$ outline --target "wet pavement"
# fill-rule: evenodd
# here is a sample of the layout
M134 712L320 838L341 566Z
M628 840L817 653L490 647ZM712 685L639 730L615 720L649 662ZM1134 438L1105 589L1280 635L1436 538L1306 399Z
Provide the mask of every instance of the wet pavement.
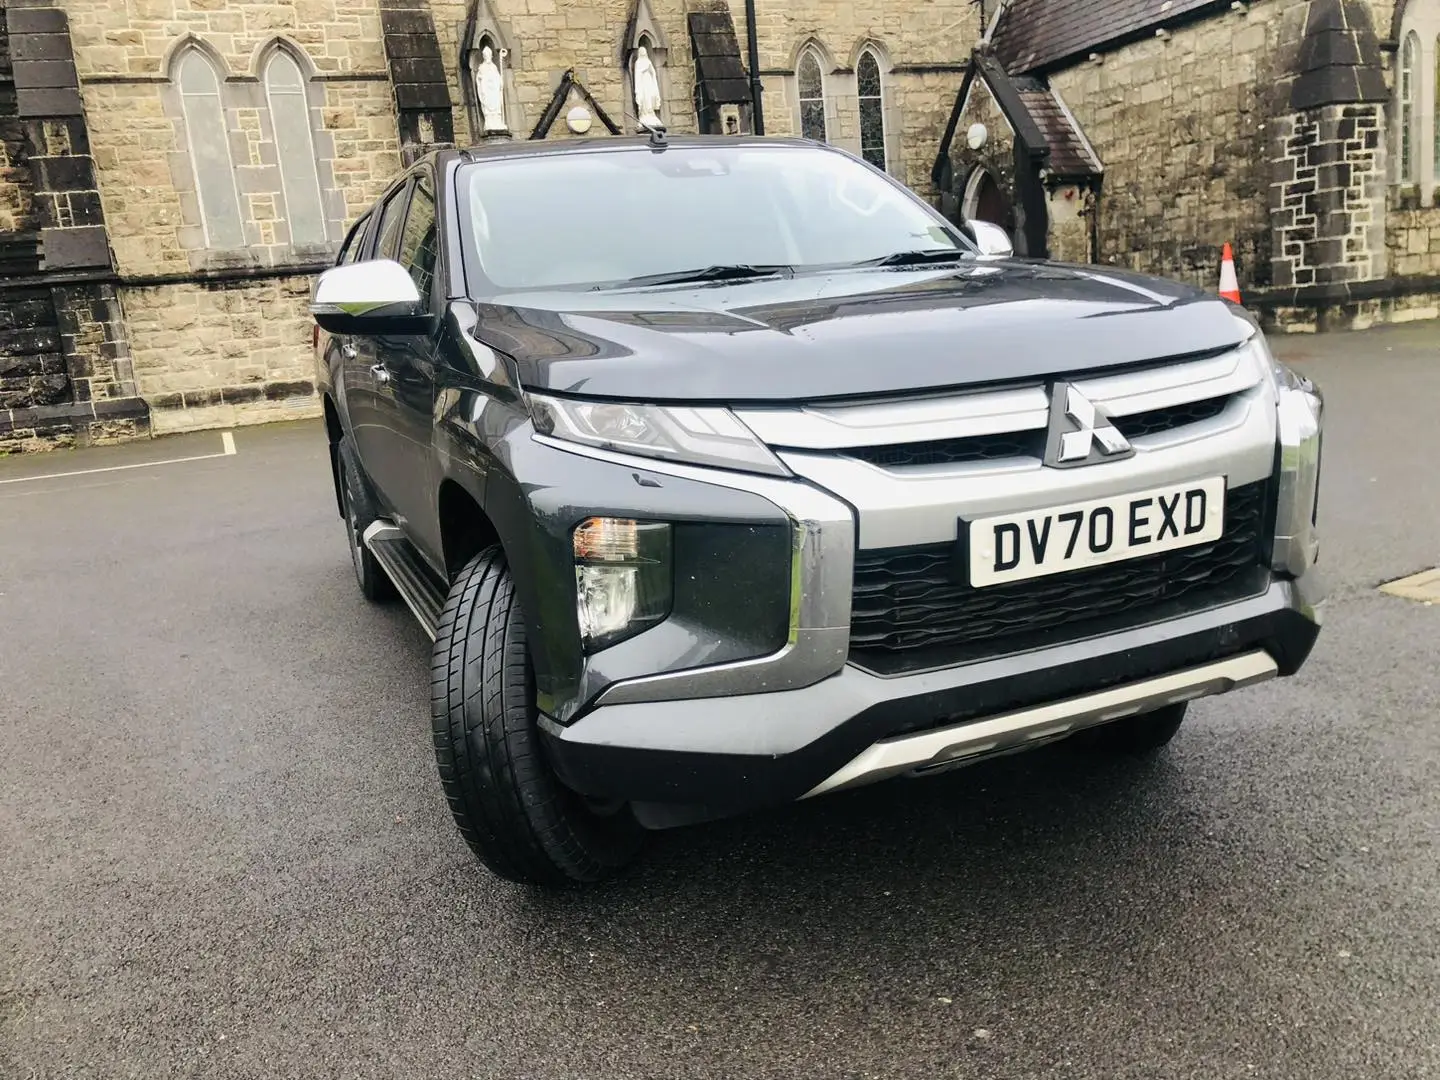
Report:
M427 643L403 607L370 608L356 592L329 483L319 422L237 430L231 456L216 432L0 463L0 1077L483 1078L874 1077L1334 1078L1440 1076L1440 609L1376 592L1379 583L1440 565L1440 326L1416 326L1276 342L1328 392L1323 566L1332 591L1320 645L1302 676L1199 704L1169 752L1149 765L1102 763L1060 747L923 782L900 782L749 819L661 835L626 879L580 895L540 895L490 879L469 857L442 800L429 745Z

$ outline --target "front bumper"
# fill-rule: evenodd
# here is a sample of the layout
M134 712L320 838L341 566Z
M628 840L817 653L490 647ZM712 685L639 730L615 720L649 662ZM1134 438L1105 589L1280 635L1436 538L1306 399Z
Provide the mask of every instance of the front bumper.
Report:
M656 826L739 814L831 790L1005 751L1167 703L1217 693L1274 675L1291 675L1306 661L1319 631L1314 574L1298 581L1276 579L1259 597L1114 634L936 671L886 678L847 664L838 674L810 686L769 693L599 705L568 726L541 719L552 764L565 784L586 796L634 803L641 820ZM979 725L1022 714L1023 718L987 731ZM893 741L876 751L877 744L919 735L899 754ZM1098 700L1092 694L1120 690Z

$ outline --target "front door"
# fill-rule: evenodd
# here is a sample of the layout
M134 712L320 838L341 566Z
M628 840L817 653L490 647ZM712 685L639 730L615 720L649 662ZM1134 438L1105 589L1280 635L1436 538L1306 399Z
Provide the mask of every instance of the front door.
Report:
M378 429L386 445L386 499L411 539L437 567L443 565L438 523L437 486L433 448L435 380L441 300L436 297L437 241L436 208L433 182L427 173L421 173L412 188L403 226L399 231L393 257L411 274L423 303L436 315L431 334L384 336L374 338L377 377L380 381Z
M396 512L395 493L402 485L403 472L393 460L392 440L386 429L389 391L386 376L379 364L379 339L371 335L351 335L343 341L343 392L355 450L386 514ZM404 184L385 201L377 215L373 232L376 239L369 258L394 258L398 250L411 184Z
M352 367L352 362L358 354L353 335L330 334L317 325L314 330L317 349L317 361L321 369L317 373L317 378L329 380L342 412L353 432L355 402L351 398L349 392L356 374ZM353 226L342 246L336 265L344 266L368 259L369 246L373 238L371 228L374 222L371 215L365 215ZM362 399L359 403L363 414L365 403Z

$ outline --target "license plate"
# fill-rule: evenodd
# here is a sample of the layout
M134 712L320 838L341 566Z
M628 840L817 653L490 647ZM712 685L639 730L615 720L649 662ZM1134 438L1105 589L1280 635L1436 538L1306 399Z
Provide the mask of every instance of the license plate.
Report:
M1226 480L1222 477L1090 501L975 520L968 523L969 581L972 587L980 588L1163 553L1218 540L1223 535Z

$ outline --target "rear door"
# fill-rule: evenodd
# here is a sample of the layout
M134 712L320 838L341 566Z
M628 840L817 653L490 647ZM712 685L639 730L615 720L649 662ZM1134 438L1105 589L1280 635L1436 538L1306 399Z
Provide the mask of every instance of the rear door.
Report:
M431 334L382 337L376 339L376 363L384 383L377 398L394 474L394 491L389 495L395 513L404 520L410 539L439 565L443 565L438 527L437 484L433 446L435 387L438 334L443 299L437 289L438 249L435 183L428 169L419 171L411 188L408 207L393 257L410 273L421 298L434 316Z

